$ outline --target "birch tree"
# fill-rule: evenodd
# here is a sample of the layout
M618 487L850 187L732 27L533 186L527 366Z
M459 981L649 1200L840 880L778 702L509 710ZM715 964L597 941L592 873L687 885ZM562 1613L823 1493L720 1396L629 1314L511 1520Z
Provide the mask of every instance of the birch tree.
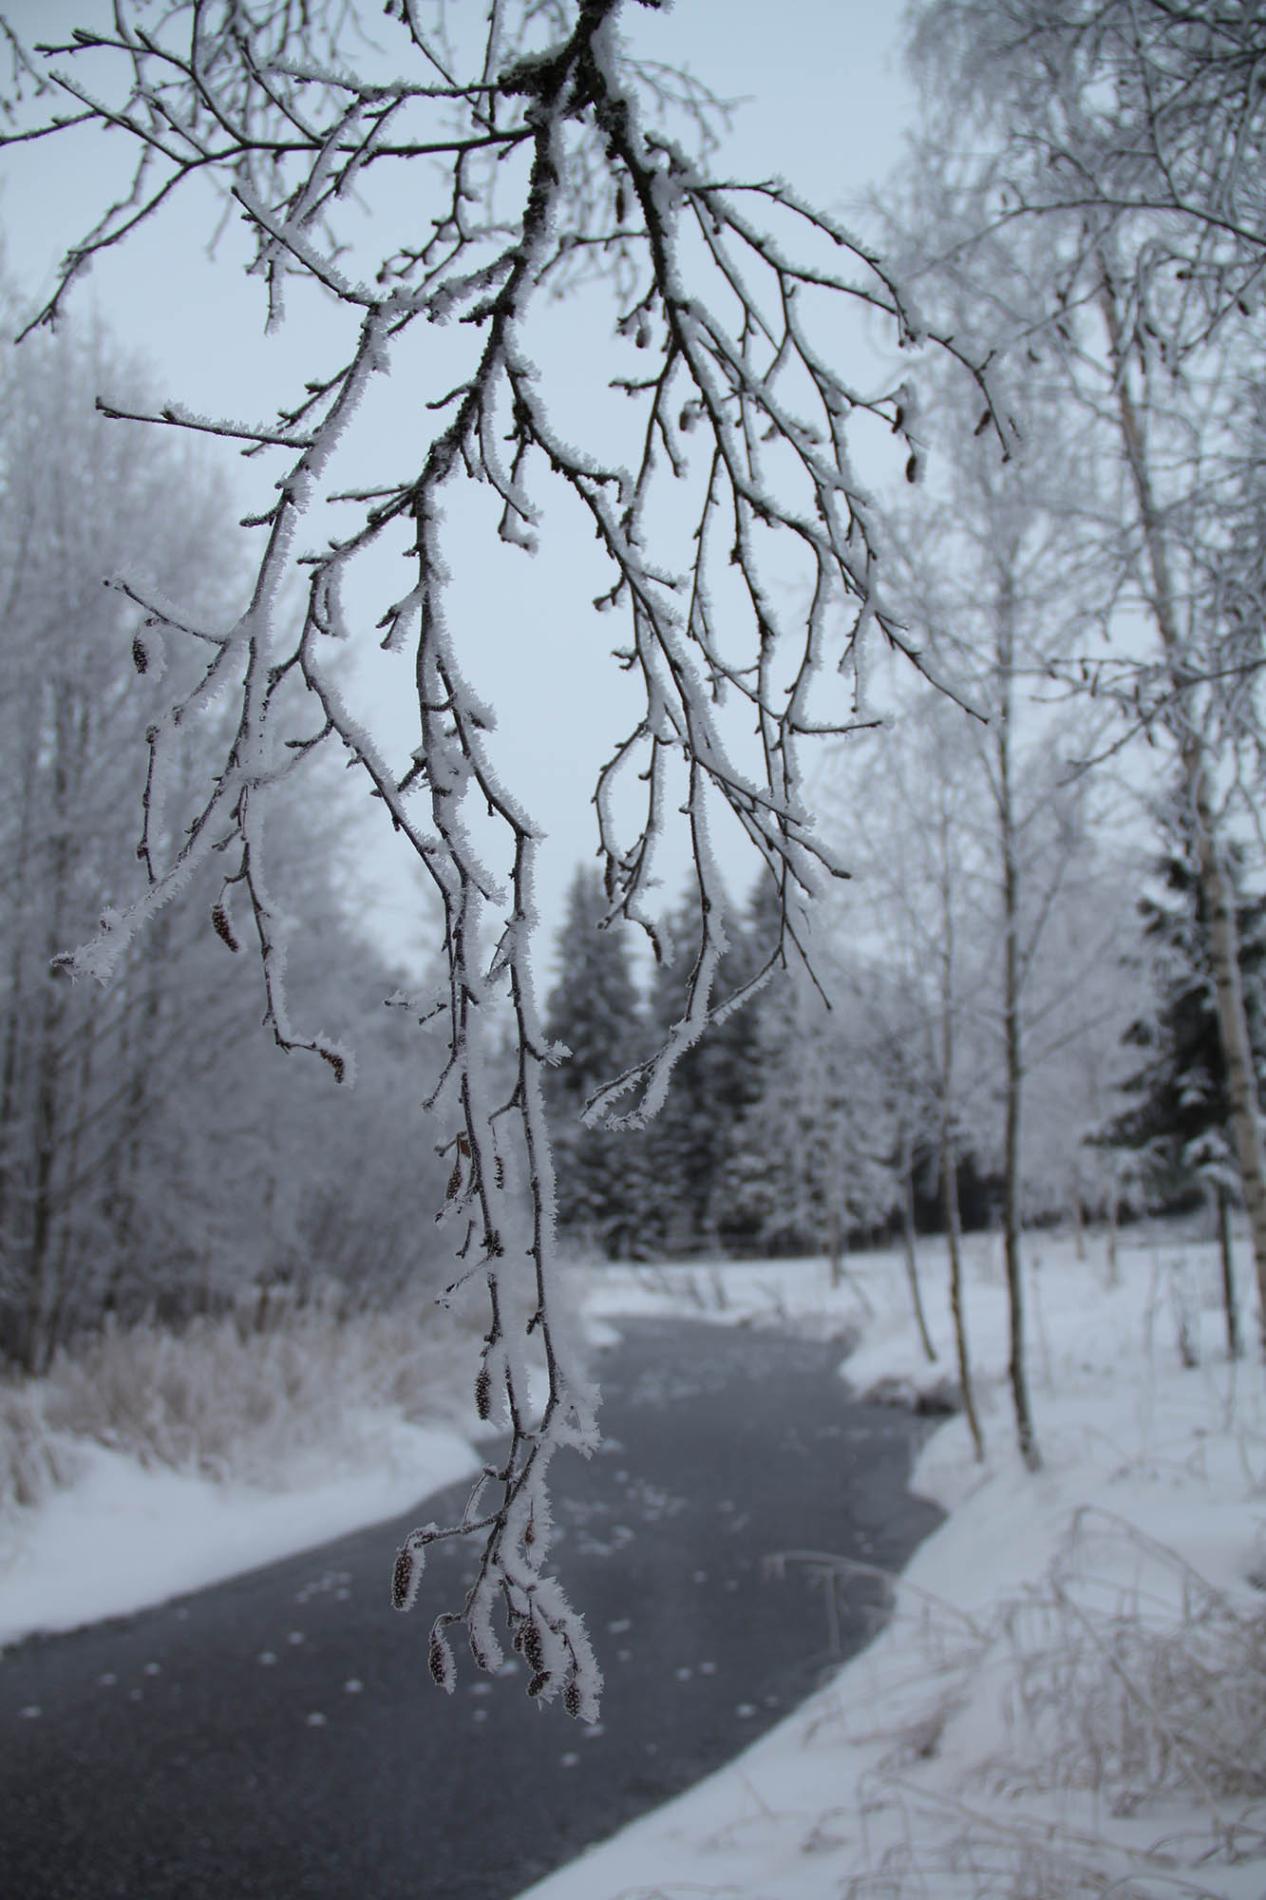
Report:
M171 207L218 192L221 212L244 223L271 324L313 288L346 323L341 353L298 371L271 419L197 416L173 401L147 414L155 426L210 432L280 466L254 518L254 577L242 612L226 624L199 625L134 587L148 643L191 642L205 661L200 679L155 722L150 752L155 783L175 733L216 694L232 688L240 716L209 793L191 807L169 854L142 835L150 889L66 961L72 974L108 980L136 932L198 875L220 872L222 915L257 944L265 969L268 1026L282 1048L309 1051L341 1077L347 1053L287 1014L281 924L270 895L263 817L270 788L322 745L343 749L404 848L423 863L443 904L449 976L434 1004L448 1024L449 1058L431 1098L446 1127L450 1218L465 1271L485 1280L491 1316L474 1390L480 1409L506 1418L510 1445L456 1525L413 1532L397 1558L393 1600L410 1606L427 1549L439 1536L474 1535L481 1551L469 1594L432 1624L430 1669L445 1690L456 1680L450 1631L463 1626L479 1666L497 1667L496 1610L530 1665L530 1692L593 1720L601 1677L582 1623L549 1570L547 1471L560 1446L593 1447L595 1395L554 1322L554 1202L540 1072L550 1060L529 959L539 827L499 765L492 709L467 679L467 632L453 619L444 508L471 484L493 537L528 551L549 525L541 495L595 540L608 573L597 605L624 620L617 657L641 690L641 708L600 775L594 794L608 911L653 932L656 841L678 804L691 834L700 929L684 1006L663 1047L598 1093L591 1115L638 1123L661 1104L672 1068L717 1010L753 991L793 941L786 910L765 964L733 999L714 997L727 910L708 835L713 815L726 812L780 891L816 888L830 864L801 798L799 751L805 737L850 723L830 684L871 633L917 658L875 586L873 506L853 473L851 437L859 416L882 423L917 469L906 376L867 394L831 361L839 306L875 311L901 346L922 340L891 279L849 233L775 183L720 178L708 167L708 97L660 64L633 59L616 33L625 0L496 1L483 15L388 0L378 49L342 0L173 0L161 9L118 0L110 21L43 52L8 34L15 77L11 141L107 130L138 153L132 186L86 230L37 321L54 321L86 268ZM565 440L532 347L542 307L597 277L608 285L602 373L629 399L628 444ZM428 347L437 324L454 328L458 365L370 482L339 480L356 410L401 358ZM414 732L402 756L355 710L337 655L367 642L400 654L415 697ZM383 549L405 556L413 571L366 612L356 588ZM505 1012L516 1057L506 1089L492 1083ZM806 614L778 607L789 566L811 603ZM283 584L300 566L305 610L289 615ZM392 207L380 181L407 166L410 185ZM541 1361L547 1397L538 1411L528 1393L531 1361ZM737 743L720 701L730 701L755 743ZM346 525L332 527L321 505L335 494ZM642 787L641 817L628 818L625 792Z
M1244 493L1261 493L1262 464L1241 454L1241 424L1261 354L1262 215L1266 105L1258 79L1266 38L1259 8L1172 7L1164 1L935 0L919 14L918 46L957 122L936 121L955 157L937 159L954 201L934 243L938 268L976 288L976 322L1028 377L1058 383L1092 421L1120 471L1120 532L1106 553L1101 619L1112 635L1107 651L1088 651L1070 677L1120 705L1127 731L1161 742L1178 765L1198 850L1198 872L1208 913L1219 1031L1226 1063L1233 1140L1266 1315L1266 1162L1246 1018L1225 841L1229 812L1252 797L1238 754L1260 752L1261 615L1231 613L1227 575L1257 569L1236 543L1235 524L1259 519ZM1118 639L1123 604L1146 616L1153 650L1144 657Z
M973 874L978 911L991 921L996 954L988 958L973 1004L979 1022L996 1041L1002 1236L1009 1311L1009 1375L1019 1450L1031 1470L1040 1464L1027 1369L1022 1231L1033 1182L1054 1159L1024 1138L1031 1087L1042 1090L1041 1065L1064 1039L1115 1033L1120 1016L1105 1018L1091 979L1112 946L1115 910L1091 925L1076 944L1065 931L1055 964L1048 953L1053 927L1092 868L1090 787L1074 763L1094 748L1096 724L1084 703L1054 707L1040 703L1038 687L1075 639L1085 608L1084 578L1069 559L1064 514L1074 491L1073 453L1057 418L1043 417L1043 461L996 472L965 431L948 441L943 472L953 498L938 533L909 549L906 557L919 619L936 633L944 665L954 656L964 691L984 717L964 725L959 771L975 777L981 794L971 816L979 830Z
M982 787L973 765L966 715L951 705L928 705L895 719L879 750L841 753L827 805L841 824L857 806L872 804L875 778L881 778L886 791L882 819L875 815L855 851L856 888L847 910L837 906L836 923L845 944L854 934L868 946L902 1000L900 1013L889 1017L887 1037L904 1036L908 1054L901 1073L918 1091L903 1106L908 1126L927 1129L947 1251L948 1289L960 1395L976 1458L983 1461L985 1441L975 1397L958 1177L967 1159L987 1162L995 1142L990 1098L995 1077L988 1046L981 1035L978 1004L990 975L979 894L985 863L979 819ZM870 1009L884 1012L883 992L867 998ZM845 967L846 948L836 953L837 966Z
M177 450L139 463L125 431L109 430L91 413L91 385L109 366L123 384L136 377L99 334L54 345L43 339L20 362L5 349L0 447L0 588L6 686L0 699L5 909L0 997L0 1294L4 1357L34 1372L44 1368L74 1303L70 1279L88 1261L113 1260L129 1243L132 1161L145 1113L143 1074L168 1032L162 1025L163 946L149 965L129 955L109 1002L94 1011L49 976L50 963L128 881L137 775L133 743L145 731L145 694L135 676L125 602L104 596L101 576L117 563L143 559L160 585L206 588L217 531L214 490ZM186 486L184 510L175 513L167 499L173 480Z

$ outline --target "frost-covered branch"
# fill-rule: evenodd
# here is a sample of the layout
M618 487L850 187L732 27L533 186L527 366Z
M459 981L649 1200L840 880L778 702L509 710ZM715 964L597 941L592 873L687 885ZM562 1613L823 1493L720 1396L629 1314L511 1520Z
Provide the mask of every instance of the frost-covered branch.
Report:
M1057 215L1083 233L1080 251L1065 273L1070 289L1104 246L1132 255L1130 288L1142 328L1173 366L1202 347L1228 318L1234 324L1259 302L1266 255L1264 160L1266 153L1266 36L1260 9L1176 5L1170 0L927 0L917 21L916 44L937 68L939 87L967 114L987 117L1004 98L1016 109L1017 136L992 166L991 226L996 231Z
M774 182L720 183L708 174L712 101L668 67L634 60L615 33L624 0L563 0L490 6L479 32L424 0L390 0L379 46L344 4L282 0L116 0L110 28L15 57L10 126L0 144L89 123L135 141L133 181L66 257L55 292L34 321L53 323L87 264L207 185L246 226L271 325L284 320L288 286L318 287L350 320L341 366L310 376L269 421L216 420L168 403L151 421L218 436L284 462L269 504L247 524L263 536L249 606L232 628L199 630L132 590L144 616L137 651L148 667L164 641L197 641L204 671L152 727L141 853L148 892L65 962L71 971L106 979L134 933L217 858L228 862L212 922L230 949L237 944L234 904L250 917L266 972L267 1022L281 1047L314 1049L342 1079L344 1052L289 1027L284 1001L284 926L267 895L258 825L268 789L317 748L336 741L432 880L444 908L448 1057L431 1098L452 1167L445 1209L465 1272L486 1280L490 1318L474 1389L481 1414L505 1419L509 1439L460 1526L415 1531L397 1561L394 1600L408 1608L428 1543L461 1532L482 1540L477 1573L463 1603L433 1626L431 1673L452 1688L451 1628L464 1624L477 1663L497 1666L496 1609L532 1670L531 1691L592 1720L601 1679L582 1624L549 1571L548 1467L559 1446L593 1447L595 1398L556 1320L553 1181L542 1105L542 1070L559 1057L543 1033L530 964L538 828L497 761L494 713L468 681L449 575L444 503L465 482L492 498L500 540L528 552L537 544L550 490L588 523L610 572L598 609L624 617L619 663L640 683L640 714L601 772L594 798L609 914L654 931L656 850L680 806L692 844L702 931L681 1018L661 1050L590 1104L598 1118L643 1121L662 1099L675 1061L796 945L786 898L839 870L814 832L801 790L800 742L861 720L847 687L869 635L921 660L877 590L875 510L853 470L851 428L860 416L891 431L915 481L920 457L912 382L863 394L843 378L828 349L842 305L885 316L902 347L922 340L917 318L866 248ZM634 451L563 439L533 347L530 314L597 274L617 299L609 345L638 369L609 379L629 402ZM409 467L397 478L349 487L334 476L357 407L398 351L447 323L466 345L458 381L408 420ZM709 839L715 815L728 810L781 894L782 924L767 967L728 1000L712 994L726 943L726 898ZM181 727L229 688L239 709L235 735L204 801L169 833L151 819ZM349 703L341 653L371 644L411 658L417 740L403 765ZM347 605L378 552L406 542L410 584L367 618ZM378 252L364 196L383 173L410 163L410 197ZM320 543L312 516L335 495L357 514L342 535ZM303 573L306 606L296 619L283 604L294 573ZM514 1076L497 1073L508 1010ZM639 780L645 787L639 822L621 816ZM743 753L735 707L756 739Z

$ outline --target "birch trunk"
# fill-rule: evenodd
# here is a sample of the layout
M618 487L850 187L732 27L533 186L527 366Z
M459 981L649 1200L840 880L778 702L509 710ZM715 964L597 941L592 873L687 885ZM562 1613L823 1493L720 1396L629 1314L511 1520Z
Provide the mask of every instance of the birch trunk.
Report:
M1262 1138L1258 1094L1242 984L1232 886L1218 848L1204 737L1180 691L1186 682L1188 702L1190 693L1177 600L1171 576L1165 530L1155 495L1142 425L1130 385L1124 335L1110 277L1105 264L1100 299L1113 367L1120 432L1136 500L1151 584L1149 603L1176 694L1176 730L1184 785L1194 822L1198 877L1206 909L1219 1038L1226 1072L1232 1139L1250 1231L1259 1300L1259 1345L1266 1359L1266 1150Z
M977 1461L984 1462L984 1443L975 1403L964 1309L960 1211L958 1199L956 1146L954 1136L955 1019L955 940L947 814L942 808L939 827L941 854L940 867L942 923L940 966L940 1046L941 1068L939 1148L942 1197L950 1268L950 1300L962 1404Z
M1228 1358L1233 1361L1240 1357L1241 1351L1238 1304L1235 1284L1231 1228L1231 1207L1230 1198L1225 1188L1220 1186L1215 1190L1223 1299L1227 1338Z
M917 1257L914 1211L914 1166L910 1143L907 1138L903 1144L902 1163L903 1187L902 1224L905 1267L916 1325L924 1355L929 1363L936 1363L937 1353L929 1333L922 1299Z
M942 1197L950 1270L950 1301L962 1403L977 1462L984 1462L984 1443L975 1402L964 1307L961 1238L961 1224L958 1201L956 1159L948 1127L943 1125L940 1158Z
M996 752L998 838L1001 860L1004 943L1003 1002L1005 1069L1004 1174L1004 1252L1008 1295L1009 1373L1018 1447L1027 1470L1041 1469L1028 1384L1024 1328L1020 1200L1021 1124L1024 1066L1019 949L1019 890L1011 739L1014 659L1013 604L1010 572L1004 574L997 626L998 713L993 733Z

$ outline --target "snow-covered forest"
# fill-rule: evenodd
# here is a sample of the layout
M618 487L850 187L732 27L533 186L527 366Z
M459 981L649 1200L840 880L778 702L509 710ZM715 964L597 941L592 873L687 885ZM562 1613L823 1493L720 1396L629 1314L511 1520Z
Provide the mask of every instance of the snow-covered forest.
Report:
M1121 1831L845 1850L824 1825L815 1885L779 1849L753 1881L825 1893L1259 1894L1265 1864L1266 835L1261 628L1266 614L1266 21L1258 7L1167 0L914 0L905 156L845 219L826 124L819 181L778 177L707 66L707 33L658 0L115 0L7 12L0 150L36 181L69 148L74 239L43 286L0 265L0 1640L130 1609L233 1570L200 1536L209 1497L323 1499L244 1542L254 1562L382 1516L471 1471L466 1503L383 1552L391 1603L421 1607L418 1671L455 1693L520 1666L533 1701L599 1735L604 1661L553 1513L580 1452L599 1448L602 1328L620 1314L846 1334L857 1389L954 1417L924 1455L924 1488L952 1513L911 1574L972 1640L956 1648L928 1760L956 1710L982 1801L1003 1794L979 1677L1026 1590L1074 1660L1053 1688L1017 1635L1003 1692L1044 1735L1048 1713L1089 1694L1087 1642L1147 1717L1118 1745L1056 1724L1015 1785L1090 1791ZM51 1576L60 1510L90 1530L139 1504L156 1473L189 1561L102 1569L104 1596ZM188 392L152 352L181 323L181 244L233 286L265 343L190 352ZM1082 1510L1106 1511L1105 1440L1131 1474L1102 1617L1068 1582ZM999 1559L997 1592L966 1544L1049 1514L1032 1573ZM587 774L566 856L539 814L559 757ZM1148 1509L1141 1474L1168 1484L1161 1401L1173 1406L1174 1534ZM659 1847L632 1875L672 1894L708 1873ZM1222 1680L1240 1679L1227 1745L1204 1732ZM1207 1449L1210 1520L1187 1480Z
M275 1300L301 1304L330 1287L348 1310L394 1299L428 1256L415 1237L429 1222L443 1170L428 1155L403 1052L380 1019L397 977L353 921L352 842L336 806L317 853L312 808L299 800L275 802L272 829L278 900L306 923L290 973L295 992L336 1031L355 1029L366 1082L357 1116L345 1116L319 1076L277 1061L257 1032L262 997L223 905L172 906L131 948L117 981L102 994L61 978L57 957L143 888L142 822L161 835L156 787L143 814L145 736L166 694L125 591L102 583L139 569L167 594L211 614L229 568L227 503L204 467L174 444L138 457L134 434L92 413L96 390L139 375L104 334L70 334L7 352L3 410L6 678L3 749L6 903L1 1191L5 1238L0 1333L8 1366L38 1376L68 1343L153 1314L169 1325ZM161 790L170 801L207 774L213 729L190 734Z

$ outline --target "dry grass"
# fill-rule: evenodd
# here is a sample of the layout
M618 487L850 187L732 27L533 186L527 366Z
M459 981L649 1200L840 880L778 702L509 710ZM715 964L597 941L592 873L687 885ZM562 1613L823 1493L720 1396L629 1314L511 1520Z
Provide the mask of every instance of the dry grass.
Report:
M1166 1869L1148 1856L1131 1854L1102 1838L1077 1839L1067 1835L1040 1839L1041 1829L996 1827L990 1816L968 1816L962 1830L933 1858L903 1849L888 1855L884 1868L846 1880L841 1889L842 1900L1220 1900L1216 1890L1176 1868Z
M1037 1590L1005 1609L1003 1629L1014 1650L1014 1750L1004 1771L1030 1787L1090 1791L1107 1797L1113 1814L1129 1815L1156 1798L1178 1793L1205 1802L1266 1797L1266 1597L1248 1587L1237 1599L1215 1587L1173 1551L1105 1513L1087 1510L1076 1518L1065 1551Z
M0 1509L31 1505L74 1475L76 1445L86 1440L126 1452L143 1463L256 1482L326 1449L346 1458L368 1418L390 1411L410 1420L469 1420L468 1368L475 1363L468 1322L419 1299L384 1311L344 1315L333 1297L296 1309L277 1308L263 1320L234 1315L196 1320L176 1333L151 1322L126 1329L110 1325L99 1335L59 1355L46 1379L0 1383Z
M1174 1551L1106 1512L1085 1510L1075 1519L1063 1549L1040 1583L1001 1605L987 1621L959 1617L896 1580L902 1662L892 1682L892 1718L852 1738L883 1742L884 1761L865 1781L865 1805L886 1818L871 1844L865 1871L845 1877L840 1890L850 1900L1187 1900L1217 1900L1246 1870L1266 1863L1266 1594L1249 1580L1231 1590L1217 1588ZM965 1734L996 1732L999 1695L1007 1743L985 1758L954 1760ZM1235 1885L1235 1892L1266 1892L1266 1872L1259 1887ZM902 1697L913 1689L915 1706L901 1710Z
M0 1515L14 1508L33 1505L51 1491L70 1482L77 1466L71 1445L49 1429L41 1392L30 1384L0 1383Z

